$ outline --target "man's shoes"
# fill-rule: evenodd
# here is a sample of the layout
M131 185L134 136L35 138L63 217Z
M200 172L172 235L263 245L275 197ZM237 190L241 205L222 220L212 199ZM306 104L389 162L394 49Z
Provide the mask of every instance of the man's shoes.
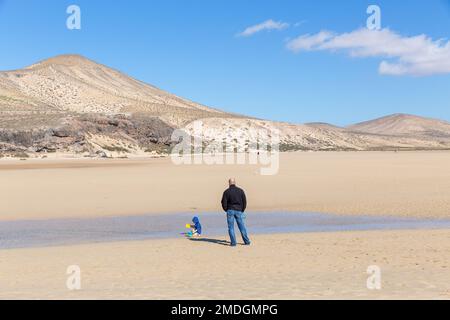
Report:
M229 246L234 247L238 246L236 245L238 244L232 244Z

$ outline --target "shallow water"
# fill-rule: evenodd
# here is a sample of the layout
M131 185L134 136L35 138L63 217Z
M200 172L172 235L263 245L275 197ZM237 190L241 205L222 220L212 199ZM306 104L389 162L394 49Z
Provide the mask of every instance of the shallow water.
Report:
M90 243L171 238L183 237L182 233L187 231L185 224L190 222L193 214L169 214L167 215L151 215L101 218L89 219L65 219L0 222L0 249L57 246ZM422 219L386 217L352 216L341 216L326 214L302 213L248 213L247 223L250 235L256 234L323 232L369 230L437 229L450 229L450 220ZM225 213L206 213L199 215L204 231L204 237L225 236L227 232Z

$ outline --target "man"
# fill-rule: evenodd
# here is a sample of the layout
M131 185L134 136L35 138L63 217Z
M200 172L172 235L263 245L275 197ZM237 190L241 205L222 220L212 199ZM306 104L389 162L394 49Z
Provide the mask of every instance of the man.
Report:
M247 203L245 192L241 189L236 186L236 182L234 178L229 179L229 188L224 192L222 200L222 205L223 209L227 214L228 230L231 242L231 246L234 247L237 245L234 227L234 221L236 220L237 224L242 236L245 245L250 245L251 243L248 237L246 228L245 223L245 218L244 213L246 209Z

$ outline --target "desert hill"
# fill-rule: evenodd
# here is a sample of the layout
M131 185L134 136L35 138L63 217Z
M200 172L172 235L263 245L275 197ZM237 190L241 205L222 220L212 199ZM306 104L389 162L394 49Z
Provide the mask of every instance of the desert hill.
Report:
M396 114L369 121L353 125L347 128L352 131L382 135L405 136L410 135L436 137L450 137L450 123L445 121L411 115L405 114Z
M132 78L118 71L78 55L63 55L39 62L23 69L0 72L0 156L47 156L52 153L62 153L73 156L106 157L141 156L167 152L173 144L170 137L175 129L182 128L192 136L196 135L192 122L200 119L203 124L202 138L207 142L214 142L219 144L232 143L239 139L243 149L247 148L256 131L263 129L277 129L280 137L280 147L281 151L304 150L347 150L450 149L450 124L444 121L400 114L377 119L343 128L319 122L301 125L268 121L227 113L184 99Z

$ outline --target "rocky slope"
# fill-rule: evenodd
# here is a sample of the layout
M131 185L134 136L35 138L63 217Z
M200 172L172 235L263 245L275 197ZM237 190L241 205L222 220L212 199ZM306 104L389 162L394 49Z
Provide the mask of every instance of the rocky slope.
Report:
M146 154L165 151L170 144L170 135L175 128L199 118L210 117L223 117L224 113L178 97L129 77L120 72L77 55L65 55L46 60L21 70L0 72L0 154L7 155L44 154L56 152L89 156L124 156L128 154Z
M366 132L357 130L353 127L349 128L342 128L326 124L311 124L299 125L251 119L235 119L210 118L202 120L204 130L201 132L205 140L230 145L237 144L240 149L248 149L254 139L247 137L255 137L261 132L268 132L267 137L262 141L269 145L271 141L270 133L277 132L279 139L279 147L281 151L306 151L310 150L317 151L348 151L353 150L358 151L381 150L439 150L450 149L450 135L445 135L443 131L439 136L432 132L417 134L399 134L395 135ZM189 125L185 128L193 137L198 135L193 125ZM424 117L424 122L431 121Z

